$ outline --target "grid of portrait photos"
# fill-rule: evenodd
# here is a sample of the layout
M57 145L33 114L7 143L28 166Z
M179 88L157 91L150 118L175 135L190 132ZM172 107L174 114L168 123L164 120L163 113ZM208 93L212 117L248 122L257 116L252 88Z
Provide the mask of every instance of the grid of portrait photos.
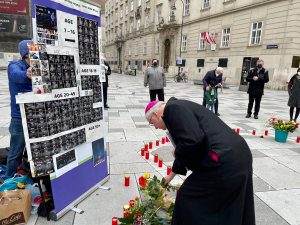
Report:
M54 170L52 156L58 154L75 147L82 144L86 142L86 137L85 128L84 128L77 131L61 136L45 141L41 142L31 143L30 145L32 157L36 170L36 176L40 176L47 175L55 171Z
M49 70L49 66L46 45L42 44L37 44L29 43L28 45L29 49L30 61L32 86L33 92L34 94L38 94L51 93L52 91L50 77Z
M79 47L80 64L99 65L100 65L99 58L99 54L98 33L98 23L99 22L80 17L78 17L78 36L79 44L78 49Z
M102 100L101 83L98 75L94 76L81 76L82 91L83 90L93 90L93 103L101 102Z
M48 57L49 61L49 65L50 77L52 89L60 89L64 88L77 87L75 68L74 60L74 56L64 55L50 55L49 53Z
M56 10L51 8L42 6L36 5L36 15L37 29L38 43L41 44L45 44L49 45L58 46L58 40L57 25Z
M92 95L88 96L78 97L72 98L52 101L32 103L26 103L24 104L26 116L29 139L32 139L41 137L45 137L57 134L61 132L71 130L78 127L95 122L99 121L103 119L102 108L93 108L93 96Z

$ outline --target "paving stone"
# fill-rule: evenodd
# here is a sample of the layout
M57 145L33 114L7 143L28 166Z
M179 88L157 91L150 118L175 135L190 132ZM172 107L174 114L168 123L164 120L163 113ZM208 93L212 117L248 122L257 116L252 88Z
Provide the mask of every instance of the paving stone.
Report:
M167 147L162 147L157 150L156 150L150 153L153 155L158 154L159 158L163 158L163 161L173 161L174 159L174 158L171 152L174 149L173 146L165 146Z
M120 114L117 112L108 112L108 116L111 117L120 117Z
M264 181L258 177L254 177L253 180L253 184L254 194L255 192L259 192L270 191L275 190L272 186L268 184Z
M156 135L153 132L150 128L126 128L124 129L126 138L127 141L144 141L146 140L153 141L157 139Z
M252 156L253 158L264 157L268 157L266 155L257 150L251 150Z
M148 123L147 119L143 116L132 116L132 120L135 122L147 122Z
M146 162L144 163L129 163L117 164L113 164L110 166L110 170L111 174L127 174L138 173L155 172L155 169Z
M48 222L46 217L38 217L37 221L36 221L35 225L46 225L44 224L51 225L72 225L74 220L75 214L75 212L73 211L69 211L62 217L57 221L53 221L51 220L49 221ZM76 214L79 215L84 215L82 214Z
M0 135L6 136L4 135L10 135L10 133L7 127L0 127Z
M146 161L138 153L144 145L144 143L142 142L111 142L110 145L110 156L111 164L125 163L144 162Z
M124 129L122 128L111 128L113 129L109 129L109 133L117 133L124 132Z

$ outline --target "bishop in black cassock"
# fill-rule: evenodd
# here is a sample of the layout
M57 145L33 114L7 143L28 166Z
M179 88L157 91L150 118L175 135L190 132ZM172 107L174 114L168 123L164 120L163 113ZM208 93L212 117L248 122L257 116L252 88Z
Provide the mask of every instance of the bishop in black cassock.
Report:
M153 102L148 105L146 109L146 117L150 124L152 124L158 129L168 129L176 146L174 154L175 160L173 165L171 174L165 177L167 185L177 174L186 175L188 169L194 172L188 177L180 188L176 200L172 221L172 225L255 225L255 219L252 176L252 157L251 152L247 144L243 138L229 127L213 113L204 107L196 103L184 100L179 100L173 97L165 105L160 102Z

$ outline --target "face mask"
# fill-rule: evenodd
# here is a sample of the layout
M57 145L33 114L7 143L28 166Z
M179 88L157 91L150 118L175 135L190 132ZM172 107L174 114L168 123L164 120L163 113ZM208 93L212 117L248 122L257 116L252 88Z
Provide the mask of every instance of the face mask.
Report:
M263 65L259 64L258 63L257 68L261 69L263 67L261 66Z
M299 77L300 76L300 72L298 72Z
M159 64L156 62L154 62L153 65L156 66Z
M220 75L216 73L214 74L218 77Z

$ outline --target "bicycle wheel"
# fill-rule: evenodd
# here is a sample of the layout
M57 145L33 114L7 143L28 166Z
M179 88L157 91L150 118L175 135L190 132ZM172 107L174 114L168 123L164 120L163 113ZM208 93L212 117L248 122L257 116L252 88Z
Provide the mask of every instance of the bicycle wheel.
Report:
M174 80L177 84L178 80L178 75L175 75L174 78Z
M188 82L188 77L189 76L185 75L184 80L186 82Z

